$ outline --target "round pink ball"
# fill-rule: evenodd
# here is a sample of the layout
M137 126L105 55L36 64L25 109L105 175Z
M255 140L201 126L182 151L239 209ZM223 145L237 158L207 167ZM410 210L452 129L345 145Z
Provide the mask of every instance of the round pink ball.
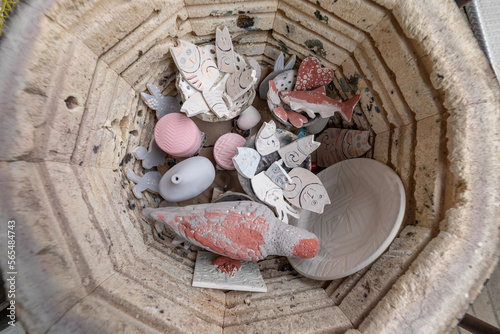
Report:
M232 159L237 153L237 147L241 147L246 143L246 139L240 135L233 133L227 133L220 137L217 141L214 146L214 157L218 165L222 168L228 170L236 170L234 165Z

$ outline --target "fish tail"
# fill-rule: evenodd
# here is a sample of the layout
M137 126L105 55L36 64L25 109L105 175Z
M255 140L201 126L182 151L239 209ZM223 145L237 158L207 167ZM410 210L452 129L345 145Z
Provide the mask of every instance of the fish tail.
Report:
M354 109L360 99L360 95L357 95L344 102L340 105L341 110L341 114L344 118L345 120L349 122L351 121Z

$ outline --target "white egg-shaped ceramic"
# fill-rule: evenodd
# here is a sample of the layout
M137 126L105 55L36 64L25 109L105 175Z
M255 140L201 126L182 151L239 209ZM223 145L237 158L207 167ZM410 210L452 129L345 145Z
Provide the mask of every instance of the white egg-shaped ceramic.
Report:
M237 126L242 130L246 130L250 129L259 123L261 119L261 115L258 110L254 107L250 106L244 110L240 115L240 116L237 121Z
M174 166L164 174L159 183L159 193L166 201L173 202L178 202L193 198L205 191L213 182L215 178L215 168L210 160L201 156L196 156L183 161Z

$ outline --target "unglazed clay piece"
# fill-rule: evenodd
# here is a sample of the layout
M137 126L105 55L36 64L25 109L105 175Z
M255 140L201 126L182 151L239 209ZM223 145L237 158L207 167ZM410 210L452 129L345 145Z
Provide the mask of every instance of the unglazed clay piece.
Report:
M202 134L194 122L182 113L173 113L165 116L158 121L155 127L154 136L156 142L161 149L173 156L180 157L189 157L196 153L199 149L202 143Z
M254 89L257 89L260 82L260 79L262 74L262 70L258 62L254 58L248 57L250 58L246 58L247 62L250 66L250 67L256 71L256 77L257 79L254 84Z
M275 78L279 74L287 70L292 69L295 64L296 56L294 55L290 58L286 65L284 65L284 54L280 53L275 63L273 72L264 78L259 87L259 95L261 99L266 100L267 94L269 87L269 81Z
M299 68L296 82L294 90L300 91L304 91L313 88L321 86L325 86L333 80L334 76L333 70L325 68L322 68L320 63L318 59L313 57L308 57L303 60Z
M258 261L270 255L275 255L304 258L310 258L315 256L319 248L318 239L314 234L293 226L287 225L275 217L273 212L265 205L251 201L229 202L194 205L176 208L172 207L154 209L148 208L143 210L143 216L164 222L174 233L183 237L197 246L209 251L235 259L247 261Z
M267 175L271 180L272 181L282 189L286 189L287 185L291 185L292 184L292 180L287 173L281 166L283 162L282 160L278 160L280 161L276 161L265 171L265 175Z
M254 176L260 161L261 156L257 151L251 148L245 147L237 147L237 153L232 159L235 168L240 174L246 178L250 179Z
M242 130L248 130L252 128L259 123L261 119L261 115L258 110L254 107L253 106L249 106L249 107L242 111L236 123L238 127Z
M246 68L238 71L232 74L229 78L226 84L226 92L233 100L237 100L239 97L243 96L246 92L252 88L254 83L257 79L256 75L256 71L250 68Z
M197 90L202 91L206 89L210 89L219 78L220 73L215 62L215 57L210 52L206 52L201 48L191 43L179 39L177 47L171 47L170 50L172 57L180 72L189 84Z
M276 76L273 80L274 81L278 91L282 91L284 90L289 91L293 90L293 88L295 84L297 76L297 71L292 69L284 71Z
M265 173L266 172L261 172L253 177L251 180L252 189L259 200L275 208L278 218L285 223L288 223L288 215L299 218L301 214L287 203L285 201L283 195L283 190L272 181Z
M296 167L291 170L289 174L293 182L283 193L285 198L294 205L303 209L318 213L323 213L324 207L325 205L330 204L330 199L325 188L317 176L307 169Z
M333 99L315 90L311 91L283 91L279 93L284 103L288 104L293 111L302 111L307 113L309 117L314 118L317 112L323 119L334 115L335 112L340 112L340 115L347 121L351 121L354 108L359 100L360 96L358 95L344 102L340 100Z
M145 147L140 146L136 148L133 152L134 157L139 160L142 160L142 164L143 168L148 169L156 166L161 165L165 162L166 153L160 149L153 138L151 141L148 151Z
M310 135L299 139L279 149L278 152L287 167L292 168L299 166L307 157L321 145L321 143L314 141L314 136Z
M288 121L295 127L297 128L301 128L302 126L308 122L308 118L303 115L297 112L291 111L286 111L288 117Z
M275 106L279 106L281 104L281 100L278 93L278 90L274 81L275 80L270 80L269 83L269 88L267 96L268 100L268 102Z
M166 200L172 202L180 202L197 196L207 189L213 182L215 178L215 170L211 162L206 158L201 156L197 156L185 160L177 164L165 173L159 184L159 194Z
M218 28L216 28L216 42L215 40L217 63L218 69L222 72L231 73L235 73L236 69L234 50L230 34L227 27L224 27L222 31Z
M225 92L218 90L209 90L211 91L203 90L203 96L210 109L216 116L220 118L225 117L229 115L229 108L232 104L232 100Z
M136 198L141 199L143 198L142 192L147 190L153 193L158 193L159 191L158 185L162 176L159 172L155 171L151 171L146 173L142 177L135 174L131 169L127 169L126 175L128 179L132 181L136 184L133 189L133 193Z
M243 146L247 140L245 138L235 133L228 133L221 136L215 143L213 152L215 160L220 167L227 170L235 170L235 167L233 163L233 157L237 155L237 148Z
M255 144L257 151L263 156L267 155L278 150L280 147L280 143L276 135L276 125L274 121L270 121L269 123L265 122L259 130L256 137Z
M371 147L368 142L370 134L369 131L352 130L344 129L328 128L317 138L321 145L317 152L317 164L321 167L328 167L340 161L359 157L366 153Z
M377 161L370 159L361 158L342 161L327 168L317 175L327 190L332 203L320 214L304 211L297 225L317 234L320 240L320 251L317 257L310 261L305 261L298 259L288 259L293 267L302 274L310 278L318 280L330 280L346 277L364 268L380 257L397 235L405 215L406 196L404 187L398 175L389 167Z
M186 116L191 117L201 113L205 113L210 112L210 108L206 102L204 98L202 93L197 91L196 93L191 96L183 103L180 111L186 114Z
M151 95L145 93L141 93L141 97L145 104L150 108L156 111L157 120L169 113L180 112L181 105L179 100L174 97L167 97L162 95L160 91L156 86L151 84L147 84L147 88Z
M267 292L267 287L260 272L258 262L248 261L241 261L241 268L231 275L222 272L213 264L219 256L215 253L203 251L198 251L194 270L192 287L196 287L217 289L243 291L260 292Z

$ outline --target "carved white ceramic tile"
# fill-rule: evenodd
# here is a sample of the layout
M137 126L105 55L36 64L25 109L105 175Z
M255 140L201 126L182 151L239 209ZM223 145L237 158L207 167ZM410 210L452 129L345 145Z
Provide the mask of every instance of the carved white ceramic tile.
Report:
M165 160L167 153L160 149L153 138L150 143L149 150L144 147L140 146L136 148L133 152L134 157L139 160L142 160L142 164L143 168L148 169L156 166L161 165L165 162Z
M231 290L262 292L267 292L267 287L260 272L257 262L253 262L241 261L242 265L239 271L238 270L232 278L229 274L219 272L216 266L212 265L213 260L219 256L214 253L203 251L199 251L197 255L192 286L197 287L218 289Z
M297 167L290 170L289 175L294 183L287 187L283 192L284 197L292 204L303 209L318 213L322 213L325 205L330 204L330 200L327 191L317 176L307 169Z
M187 115L185 116L191 117L201 113L210 113L211 110L206 101L202 93L201 92L197 92L191 96L182 104L181 111Z
M252 189L259 200L275 208L277 214L277 218L281 220L286 223L288 223L288 215L298 218L300 217L300 213L285 201L283 195L283 190L272 181L265 173L266 172L261 172L253 177L251 180Z
M304 160L315 150L322 144L313 140L315 136L311 135L299 139L279 149L278 152L287 167L292 168L301 165Z
M230 34L227 27L224 27L223 30L216 28L216 42L215 40L216 50L217 64L218 68L221 72L232 73L236 72L236 67L234 50Z
M269 122L264 122L258 132L256 137L255 144L257 151L263 156L267 155L276 151L280 149L280 143L277 137L276 132L276 123L272 120Z
M266 175L277 185L282 189L286 189L287 185L291 185L293 181L292 180L282 166L281 166L283 162L284 161L280 160L279 161L275 161L265 172Z
M150 94L145 93L141 93L141 97L145 104L150 108L156 111L156 115L158 119L169 113L176 112L180 112L181 105L179 99L175 97L167 97L162 95L159 89L155 86L151 84L147 84L147 88Z
M210 52L206 52L204 49L186 41L178 40L178 45L175 47L171 47L170 50L173 59L179 71L190 85L201 92L206 89L210 89L219 78L220 73L215 62L215 55Z
M207 91L203 91L203 96L210 109L217 117L221 118L229 115L229 107L232 106L232 101L230 97L223 91L217 90L211 90Z
M259 153L255 150L251 148L245 147L237 147L237 155L232 158L235 167L238 172L243 176L250 179L254 176L260 161L261 157Z
M137 175L130 169L128 169L126 174L127 178L136 184L133 189L133 193L136 198L141 199L143 198L142 192L147 190L153 193L157 194L159 191L158 185L162 176L159 172L155 171L151 171L146 173L142 177Z
M239 97L243 96L246 92L252 88L254 84L257 79L255 70L251 68L245 68L231 74L226 84L226 92L233 100L237 100Z

